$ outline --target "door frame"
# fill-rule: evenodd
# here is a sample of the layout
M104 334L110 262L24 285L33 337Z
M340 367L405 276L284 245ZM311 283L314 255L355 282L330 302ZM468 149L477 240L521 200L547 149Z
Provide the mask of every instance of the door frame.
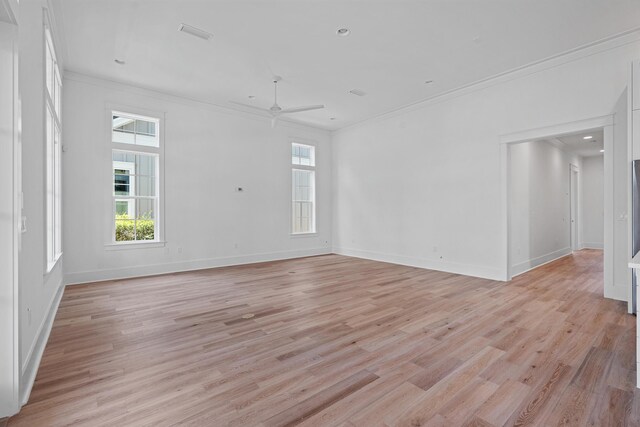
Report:
M607 151L611 153L610 149L613 145L613 136L614 114L600 116L548 126L525 130L501 135L499 139L501 195L502 251L502 257L504 261L503 279L509 282L512 278L510 236L511 215L509 207L509 179L510 147L518 143L528 142L552 137L581 132L586 132L603 128L604 132L605 156L605 165L608 157L613 160L611 156L607 156ZM604 289L613 288L613 253L611 245L614 229L613 218L605 218L605 266ZM613 198L613 193L609 190L610 194Z
M579 170L578 166L574 164L570 164L569 171L569 208L570 230L570 242L571 250L576 251L581 249L580 232L580 185Z

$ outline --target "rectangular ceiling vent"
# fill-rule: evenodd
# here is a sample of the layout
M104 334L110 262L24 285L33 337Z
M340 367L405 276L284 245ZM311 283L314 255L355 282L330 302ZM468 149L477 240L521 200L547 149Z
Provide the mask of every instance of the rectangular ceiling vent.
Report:
M210 33L195 27L182 23L181 23L178 28L179 31L183 32L202 39L205 40L210 40L213 36L214 35Z
M361 97L366 95L367 94L363 91L359 89L353 89L349 91L349 93L354 95L359 96Z

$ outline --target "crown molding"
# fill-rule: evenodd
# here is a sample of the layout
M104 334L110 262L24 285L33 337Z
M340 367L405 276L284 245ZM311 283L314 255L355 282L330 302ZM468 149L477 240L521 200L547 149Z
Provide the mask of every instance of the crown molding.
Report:
M619 48L627 45L640 42L640 26L632 29L543 59L474 82L403 106L384 113L349 124L332 132L334 136L344 131L360 127L367 124L383 121L413 111L429 106L444 102L500 84L519 79L594 55Z
M548 126L531 129L500 135L500 144L509 144L546 139L550 137L554 137L611 126L615 123L613 115L606 115L596 117Z
M270 123L271 117L266 114L253 113L231 107L195 99L176 94L156 90L109 79L103 77L95 76L68 69L66 69L64 75L64 79L105 88L117 91L122 91L160 100L212 111L223 114L238 116L253 120ZM309 124L305 124L284 118L278 118L278 126L298 130L317 132L326 135L330 135L330 129Z

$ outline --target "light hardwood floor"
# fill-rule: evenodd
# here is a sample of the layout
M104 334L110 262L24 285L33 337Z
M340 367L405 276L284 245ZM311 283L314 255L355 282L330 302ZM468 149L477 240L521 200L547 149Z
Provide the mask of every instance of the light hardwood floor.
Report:
M397 425L409 426L596 425L640 425L640 395L635 388L635 317L626 314L626 304L602 298L602 252L586 249L504 283L334 255L68 287L64 295L29 403L8 426L158 426L181 425L206 426L287 426L291 425L356 426Z

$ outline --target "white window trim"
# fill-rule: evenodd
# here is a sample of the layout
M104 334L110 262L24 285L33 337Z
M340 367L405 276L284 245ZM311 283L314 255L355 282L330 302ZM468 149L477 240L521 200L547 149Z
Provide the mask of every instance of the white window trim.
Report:
M302 140L298 138L290 140L288 145L290 170L289 173L289 188L293 189L293 170L308 170L314 172L314 189L313 212L313 231L305 232L292 232L292 226L293 218L291 205L293 201L292 198L293 194L289 193L289 228L290 238L296 238L313 237L318 234L317 201L318 200L317 193L318 184L317 169L317 152L318 148L316 142ZM313 166L309 165L303 165L293 164L291 160L291 149L293 145L300 145L313 147Z
M105 150L105 186L108 190L105 194L105 224L104 249L109 251L114 250L121 250L156 248L165 246L165 203L164 199L165 169L164 155L165 151L165 113L141 108L123 105L107 104L105 114L105 126L107 132ZM115 222L113 216L114 209L113 184L113 167L112 154L114 150L129 152L138 152L142 154L152 154L158 156L158 196L156 226L156 239L147 241L137 241L115 242ZM134 118L152 118L158 120L159 147L155 147L113 142L112 137L112 115L115 112Z
M61 182L62 176L62 134L63 130L61 116L62 71L59 64L59 57L51 23L47 10L43 8L43 43L42 58L44 66L42 70L43 94L43 128L45 163L43 183L44 193L44 213L43 224L45 232L44 263L45 267L44 276L49 275L54 269L63 255L63 245L62 220L58 218L62 215L62 186ZM57 167L59 171L58 181L54 180L53 211L52 226L54 230L49 230L48 207L49 203L47 190L50 171L47 156L49 148L47 121L49 110L53 112L52 116L59 133L59 138L55 147L55 132L52 136L54 143L53 149L57 154ZM60 94L55 95L52 100L49 91L47 77L47 52L51 45L51 54L55 62L55 66L52 71L59 81L60 85ZM53 248L53 256L50 258L49 249L51 244ZM60 221L59 228L56 224ZM58 197L56 204L56 193ZM56 91L55 84L53 90ZM59 106L55 101L59 101Z

